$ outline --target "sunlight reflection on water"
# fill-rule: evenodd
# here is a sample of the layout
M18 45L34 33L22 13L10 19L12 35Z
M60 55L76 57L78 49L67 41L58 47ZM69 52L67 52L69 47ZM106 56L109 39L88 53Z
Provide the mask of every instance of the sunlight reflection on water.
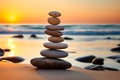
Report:
M11 51L8 56L15 56L15 47L16 47L14 43L14 40L10 38L8 40L8 46L11 50Z

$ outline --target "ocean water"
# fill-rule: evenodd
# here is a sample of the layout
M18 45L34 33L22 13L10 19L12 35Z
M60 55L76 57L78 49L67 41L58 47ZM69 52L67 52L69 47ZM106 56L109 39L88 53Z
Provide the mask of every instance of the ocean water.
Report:
M120 35L120 25L114 24L115 25L110 25L106 24L108 25L60 25L63 26L65 29L64 34L71 35ZM0 25L0 33L3 34L32 34L30 33L37 34L44 34L45 26L46 25Z
M79 40L78 41L82 40L86 41L101 40L107 40L105 39L109 40L107 39L114 40L120 40L120 25L118 24L112 24L96 25L98 24L94 25L80 25L76 24L78 25L60 25L62 26L66 29L63 31L62 31L64 35L65 36L69 36L75 38L75 40ZM44 30L45 32L45 25L0 25L0 34L34 34L45 35Z

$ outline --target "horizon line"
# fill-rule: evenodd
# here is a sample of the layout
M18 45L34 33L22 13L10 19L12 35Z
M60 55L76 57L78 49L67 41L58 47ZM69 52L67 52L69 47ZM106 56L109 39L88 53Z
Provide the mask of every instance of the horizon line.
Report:
M120 23L61 23L63 24L58 24L61 25L120 25ZM11 24L7 23L3 23L1 24L0 22L0 25L52 25L48 23L9 23Z

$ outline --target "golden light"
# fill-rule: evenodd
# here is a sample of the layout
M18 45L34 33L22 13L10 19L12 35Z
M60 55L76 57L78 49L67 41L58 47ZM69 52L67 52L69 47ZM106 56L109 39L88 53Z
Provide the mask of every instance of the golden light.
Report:
M9 38L11 39L8 39L8 46L11 50L10 54L7 56L15 56L15 47L13 39Z
M9 19L10 22L15 22L16 20L16 16L14 15L10 15L8 19Z
M12 39L8 39L8 43L13 43L13 40Z
M14 54L14 50L13 52L12 50L8 56L11 56L9 57L14 56L16 56Z
M18 12L14 11L10 10L12 11L6 11L1 14L3 15L2 18L8 23L16 23L18 20Z

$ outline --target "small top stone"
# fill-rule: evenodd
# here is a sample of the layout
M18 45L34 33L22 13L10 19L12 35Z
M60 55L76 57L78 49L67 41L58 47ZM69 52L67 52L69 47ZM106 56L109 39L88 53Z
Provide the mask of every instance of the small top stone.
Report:
M49 15L53 17L60 17L61 15L61 13L57 11L52 11L48 13L50 14Z

